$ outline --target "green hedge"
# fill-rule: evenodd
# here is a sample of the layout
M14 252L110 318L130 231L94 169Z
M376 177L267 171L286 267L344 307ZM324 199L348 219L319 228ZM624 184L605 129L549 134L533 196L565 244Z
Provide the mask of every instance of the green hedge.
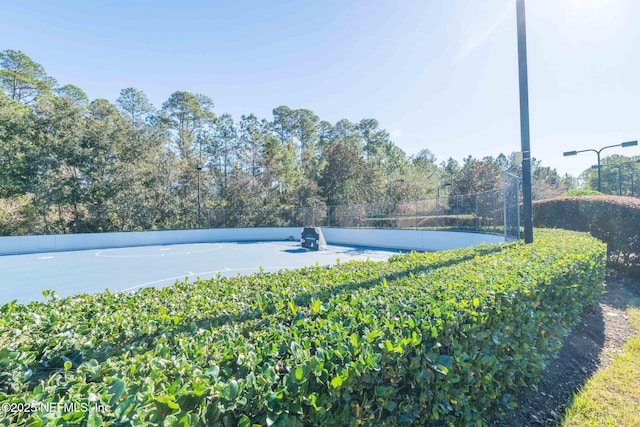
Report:
M320 267L276 273L178 284L161 290L147 289L131 294L106 292L24 305L10 303L0 307L0 402L16 405L23 403L75 402L78 408L94 406L100 410L14 413L4 419L4 425L253 425L463 425L479 423L510 407L518 390L533 385L586 304L594 303L603 289L605 245L584 234L564 231L539 232L533 245L511 243L444 252L398 255L384 263L352 262L332 268Z
M535 225L539 227L560 228L591 233L595 237L607 243L609 264L630 274L640 275L640 199L631 197L607 196L582 196L580 197L562 197L534 202L533 208Z
M588 196L603 195L603 193L593 190L575 189L577 190L571 190L563 194L562 193L562 197L567 197L584 196Z

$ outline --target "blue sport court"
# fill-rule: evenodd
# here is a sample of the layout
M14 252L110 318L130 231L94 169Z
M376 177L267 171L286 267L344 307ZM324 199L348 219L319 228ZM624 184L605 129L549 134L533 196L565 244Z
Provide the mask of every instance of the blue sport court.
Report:
M361 260L383 261L398 251L354 246L329 245L327 250L311 251L303 249L297 241L262 241L258 242L244 242L196 243L132 247L0 256L0 269L2 281L0 296L0 305L15 300L19 303L44 300L42 293L45 289L54 290L61 298L82 293L92 294L105 291L133 291L145 287L164 287L184 280L207 279L219 274L226 277L254 273L258 271L274 272L281 269L292 269L316 265L332 265L338 261Z

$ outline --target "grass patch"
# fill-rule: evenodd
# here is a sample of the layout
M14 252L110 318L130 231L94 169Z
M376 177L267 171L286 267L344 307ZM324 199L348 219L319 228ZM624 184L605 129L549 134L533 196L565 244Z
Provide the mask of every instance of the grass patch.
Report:
M575 397L570 407L568 408L563 426L567 427L580 426L640 426L640 381L640 300L635 299L630 305L628 311L630 323L637 333L624 346L621 354L617 355L611 365L591 378L583 388Z

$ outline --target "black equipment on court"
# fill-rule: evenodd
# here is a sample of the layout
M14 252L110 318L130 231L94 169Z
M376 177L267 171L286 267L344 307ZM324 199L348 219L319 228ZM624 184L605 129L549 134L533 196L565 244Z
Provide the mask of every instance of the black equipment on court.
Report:
M301 243L302 247L308 249L312 250L316 250L325 249L327 245L320 227L304 227L302 232L301 239Z

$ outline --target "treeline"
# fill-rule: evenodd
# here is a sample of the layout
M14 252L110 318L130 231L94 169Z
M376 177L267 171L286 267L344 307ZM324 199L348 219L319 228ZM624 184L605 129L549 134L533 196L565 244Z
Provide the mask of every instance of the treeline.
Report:
M176 90L157 110L142 91L135 88L123 88L114 104L104 99L89 100L81 89L71 84L61 86L38 64L22 52L4 49L0 54L0 235L192 228L206 225L205 212L218 208L248 210L309 206L320 206L433 197L443 189L449 194L465 194L497 188L502 184L502 170L517 172L518 166L506 156L465 159L462 165L452 158L440 164L428 149L410 157L398 147L374 118L354 122L343 119L334 124L322 120L310 110L278 106L269 120L248 113L237 120L227 113L215 113L213 99L201 94ZM561 193L571 186L573 180L535 162L534 175L534 193L544 197Z
M605 194L614 195L639 197L640 193L640 156L627 156L616 154L603 158L601 164L601 180L600 191ZM591 190L598 190L598 175L597 166L594 165L582 173L578 179L584 183L584 188Z

